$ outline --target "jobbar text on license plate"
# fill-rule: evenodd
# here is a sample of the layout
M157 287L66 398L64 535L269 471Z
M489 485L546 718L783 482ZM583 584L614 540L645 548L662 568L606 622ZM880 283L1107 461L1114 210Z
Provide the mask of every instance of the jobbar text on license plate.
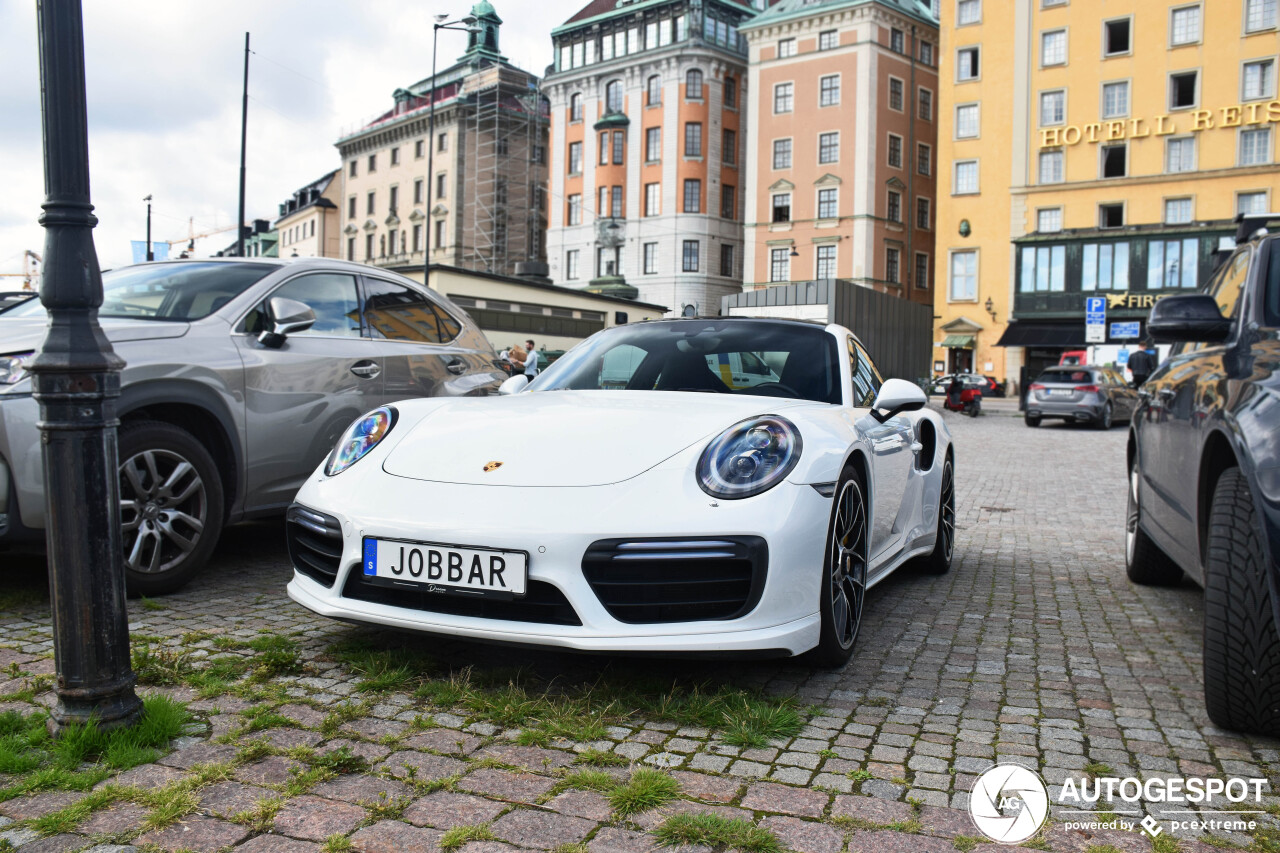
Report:
M394 582L426 586L439 592L497 596L524 595L527 583L527 554L522 552L426 543L365 538L363 553L363 572L365 576Z

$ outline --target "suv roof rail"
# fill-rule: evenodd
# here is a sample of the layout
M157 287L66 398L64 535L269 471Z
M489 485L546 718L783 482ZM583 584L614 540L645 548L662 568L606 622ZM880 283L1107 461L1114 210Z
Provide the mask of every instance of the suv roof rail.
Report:
M1242 244L1258 236L1257 232L1266 229L1272 223L1280 224L1280 212L1270 212L1268 213L1238 213L1234 220L1237 225L1235 240L1237 244Z

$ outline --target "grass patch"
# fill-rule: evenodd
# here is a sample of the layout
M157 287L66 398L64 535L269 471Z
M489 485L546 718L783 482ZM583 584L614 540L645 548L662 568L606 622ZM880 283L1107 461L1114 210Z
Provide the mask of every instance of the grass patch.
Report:
M615 814L621 817L628 817L654 808L675 799L679 792L679 783L672 777L660 771L648 768L639 768L631 777L627 784L616 788L610 795L610 803Z
M589 747L577 756L576 763L597 767L618 766L625 766L630 762L624 757L612 752L604 751Z
M1090 761L1084 766L1083 771L1087 774L1094 777L1111 776L1115 774L1115 769L1104 763Z
M187 815L196 811L199 806L199 800L193 791L189 790L175 789L177 790L166 790L166 794L161 801L154 804L152 810L145 819L142 825L143 832L162 829L171 825Z
M32 821L30 826L46 836L70 832L87 817L94 812L113 803L118 797L116 792L103 790L92 793L67 808L42 816Z
M131 651L132 666L139 684L164 686L184 684L195 671L191 652L185 648L171 649L159 644L153 645L150 640L143 639L134 641Z
M254 677L262 679L298 672L301 668L300 648L297 641L291 638L274 634L261 634L248 642L247 647L256 653L254 657Z
M347 853L353 849L353 843L349 837L339 833L331 835L325 839L321 847L322 853Z
M284 800L280 798L270 798L258 802L252 809L237 813L231 817L233 822L246 826L255 832L267 832L273 828L275 818L283 806Z
M456 850L465 844L474 841L491 841L498 840L491 830L489 822L475 825L457 826L446 831L439 841L440 848L444 851L452 851Z
M159 602L147 597L141 595L140 604L143 610L154 612L166 610L164 605Z
M750 853L783 853L784 848L774 834L743 819L731 819L712 814L680 814L668 818L654 833L661 844L671 847L692 844L698 844L718 848L728 848Z
M619 782L607 773L597 770L582 770L569 774L556 785L556 794L570 789L595 791L606 794L612 794L619 786Z
M349 746L344 745L336 750L313 756L308 759L311 766L328 770L338 775L361 772L368 768L368 761L352 752Z
M967 853L975 848L980 843L982 843L986 840L979 838L970 836L958 835L953 837L952 842L954 847L962 853Z

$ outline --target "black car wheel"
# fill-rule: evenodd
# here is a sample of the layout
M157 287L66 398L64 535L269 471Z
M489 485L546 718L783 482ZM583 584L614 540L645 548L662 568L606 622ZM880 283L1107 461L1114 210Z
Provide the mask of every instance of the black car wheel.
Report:
M1140 470L1136 457L1130 468L1126 518L1125 551L1127 576L1132 582L1142 585L1174 585L1181 581L1183 572L1150 538L1141 528L1140 481Z
M850 659L860 626L866 586L868 555L868 522L864 483L856 469L846 469L838 483L830 527L820 591L820 606L821 620L819 645L811 653L812 660L821 666L842 667Z
M1024 424L1029 427L1036 428L1040 426L1042 422L1041 417L1029 415L1024 416Z
M1206 706L1210 719L1222 728L1274 736L1280 735L1280 643L1273 614L1271 590L1260 542L1262 536L1247 481L1238 468L1230 468L1219 477L1212 499L1205 569L1204 669Z
M216 465L208 451L192 435L174 425L158 422L139 422L122 426L119 435L120 478L119 483L126 580L130 593L150 595L172 592L183 587L208 559L220 534L223 518L223 491Z
M951 458L947 458L943 467L939 499L939 515L934 549L929 555L918 560L918 564L923 571L930 574L941 575L948 573L952 564L955 536L955 498L954 467Z
M1113 423L1113 410L1111 402L1107 402L1104 406L1103 410L1095 422L1096 427L1101 430L1110 430Z

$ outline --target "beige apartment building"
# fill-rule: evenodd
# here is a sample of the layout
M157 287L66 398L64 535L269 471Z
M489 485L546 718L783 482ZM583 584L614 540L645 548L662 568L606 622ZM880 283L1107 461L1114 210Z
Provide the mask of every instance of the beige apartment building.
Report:
M393 108L337 140L342 162L341 257L386 267L421 278L429 247L431 263L509 275L524 269L523 264L545 262L546 197L545 178L547 116L537 77L512 65L499 51L500 18L488 0L482 0L471 9L479 30L468 35L468 47L457 63L431 77L395 92ZM434 138L429 138L434 103Z
M918 302L933 303L934 223L937 188L938 21L926 0L782 0L739 28L749 43L747 179L744 281L748 289L800 281L842 279Z
M279 216L274 226L278 239L276 248L279 257L341 257L340 213L338 203L341 197L342 184L339 171L335 170L295 192L292 197L279 205Z

